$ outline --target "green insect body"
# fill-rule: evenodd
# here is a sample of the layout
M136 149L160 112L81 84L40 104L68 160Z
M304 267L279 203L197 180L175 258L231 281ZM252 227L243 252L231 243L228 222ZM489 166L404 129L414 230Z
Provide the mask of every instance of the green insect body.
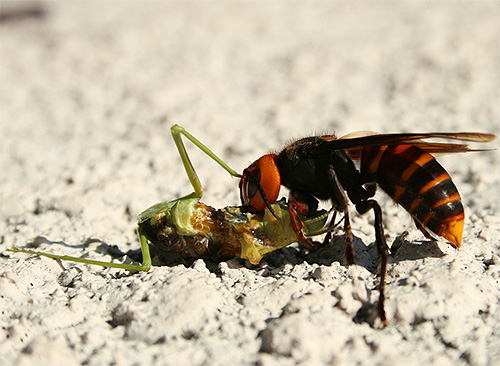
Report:
M146 210L139 217L139 229L151 243L171 252L176 252L187 258L203 258L226 259L237 257L249 260L253 264L258 264L264 255L298 241L298 237L293 229L286 202L282 200L272 205L279 218L278 220L267 208L263 214L255 214L242 211L241 206L228 206L221 209L216 209L193 198L161 203L157 204ZM329 230L330 217L329 212L324 210L312 217L304 218L304 233L311 236L318 235Z

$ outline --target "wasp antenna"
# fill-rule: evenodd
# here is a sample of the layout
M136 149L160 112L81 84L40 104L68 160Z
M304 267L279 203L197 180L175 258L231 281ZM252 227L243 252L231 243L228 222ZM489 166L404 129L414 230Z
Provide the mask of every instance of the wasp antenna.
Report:
M258 190L266 206L276 219L280 220L280 218L276 213L272 207L270 203L264 190L260 184L252 175L253 174L248 174L249 179L254 183Z

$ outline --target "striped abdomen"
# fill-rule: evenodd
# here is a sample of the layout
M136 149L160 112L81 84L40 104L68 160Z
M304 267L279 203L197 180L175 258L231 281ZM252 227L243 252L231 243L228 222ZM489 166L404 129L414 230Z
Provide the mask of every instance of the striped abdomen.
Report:
M364 179L369 182L375 182L396 202L402 206L411 214L419 228L425 233L425 229L445 238L457 247L460 247L464 222L464 211L460 196L450 176L432 155L414 145L395 145L393 146L386 146L364 147L361 156L361 173Z

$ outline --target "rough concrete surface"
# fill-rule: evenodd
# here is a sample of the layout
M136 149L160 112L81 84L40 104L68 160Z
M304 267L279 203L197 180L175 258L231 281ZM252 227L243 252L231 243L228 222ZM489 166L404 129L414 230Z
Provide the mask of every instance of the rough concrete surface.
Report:
M388 243L402 245L390 259L386 289L389 324L385 329L358 320L358 310L376 304L378 277L372 213L360 216L352 212L357 264L346 268L342 250L342 232L336 233L334 245L312 254L295 244L269 256L256 267L237 259L216 263L199 260L188 266L178 263L154 267L149 273L134 273L7 252L11 246L34 247L44 251L118 262L128 260L112 254L140 248L136 232L137 214L154 203L179 197L192 192L168 129L174 122L183 125L239 172L263 154L295 138L323 132L345 134L359 130L386 132L477 131L500 133L500 6L498 1L354 2L94 2L33 2L36 11L19 11L20 4L1 2L0 27L0 365L105 365L321 365L500 365L500 160L498 151L439 157L461 192L466 212L463 246L457 251L443 240L429 242L414 227L408 214L382 193L376 194L384 210L384 224ZM238 182L198 150L187 146L205 190L204 202L216 207L239 204Z

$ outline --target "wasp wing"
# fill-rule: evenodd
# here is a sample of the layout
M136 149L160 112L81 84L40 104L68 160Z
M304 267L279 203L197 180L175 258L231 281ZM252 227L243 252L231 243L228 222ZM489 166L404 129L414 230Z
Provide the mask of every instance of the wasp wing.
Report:
M374 132L364 131L352 133L336 139L327 139L314 149L313 155L322 155L331 153L332 150L343 149L347 151L352 159L356 160L359 159L363 147L368 146L378 146L408 144L414 145L432 154L440 154L461 153L473 151L485 151L485 149L478 150L469 148L467 144L428 142L421 140L430 138L437 139L459 140L482 143L493 141L497 136L493 134L465 132L453 133L408 133L378 134Z

